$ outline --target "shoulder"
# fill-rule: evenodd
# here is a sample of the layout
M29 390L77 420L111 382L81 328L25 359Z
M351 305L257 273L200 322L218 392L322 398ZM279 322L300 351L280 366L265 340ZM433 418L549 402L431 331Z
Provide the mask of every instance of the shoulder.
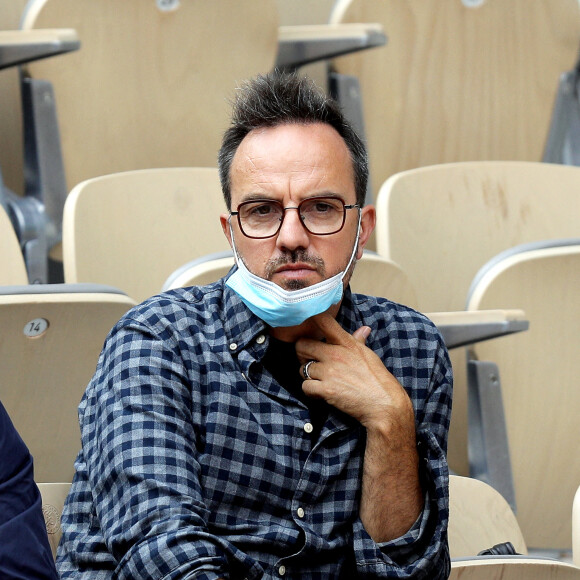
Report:
M175 289L151 297L129 310L120 320L117 325L119 328L138 325L150 329L156 333L171 329L178 331L194 326L199 327L211 327L221 318L224 305L224 290L223 281L220 280L209 285Z

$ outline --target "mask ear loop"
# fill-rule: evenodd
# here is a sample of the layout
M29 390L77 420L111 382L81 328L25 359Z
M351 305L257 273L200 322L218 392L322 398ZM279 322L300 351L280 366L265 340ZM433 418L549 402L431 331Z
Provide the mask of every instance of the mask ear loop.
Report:
M228 224L230 232L230 235L232 243L232 248L234 255L235 262L238 267L241 259L237 251L234 235L232 226L231 225L231 220L232 216L231 213L228 217Z
M346 267L343 271L341 278L341 281L345 277L347 273L350 269L356 256L358 249L358 245L360 237L361 224L362 220L362 211L360 207L358 207L358 220L357 231L353 248L349 261Z

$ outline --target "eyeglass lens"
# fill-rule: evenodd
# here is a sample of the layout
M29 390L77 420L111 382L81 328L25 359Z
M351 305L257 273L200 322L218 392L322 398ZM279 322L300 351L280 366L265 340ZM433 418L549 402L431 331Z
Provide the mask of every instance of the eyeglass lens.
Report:
M260 238L270 237L276 234L281 227L286 209L297 209L304 227L312 234L323 235L335 233L343 227L345 216L345 205L341 199L330 197L319 197L304 200L295 208L284 208L280 202L273 200L261 200L245 202L238 206L238 218L241 229L246 236Z

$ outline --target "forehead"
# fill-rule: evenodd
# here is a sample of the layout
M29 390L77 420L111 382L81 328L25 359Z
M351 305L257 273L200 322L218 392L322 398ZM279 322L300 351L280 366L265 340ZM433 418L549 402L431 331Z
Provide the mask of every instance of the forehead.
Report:
M231 180L232 202L234 206L249 197L264 196L270 198L299 200L310 196L331 193L339 195L349 202L355 201L354 171L350 153L344 141L337 131L329 125L318 123L311 124L289 124L252 130L241 142L232 162L230 176Z

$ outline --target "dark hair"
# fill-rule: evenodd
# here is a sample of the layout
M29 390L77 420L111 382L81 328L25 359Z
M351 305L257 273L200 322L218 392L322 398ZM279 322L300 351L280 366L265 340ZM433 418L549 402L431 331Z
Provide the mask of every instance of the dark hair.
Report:
M237 91L233 104L231 124L224 134L218 156L218 165L222 190L227 207L231 209L231 188L230 171L232 162L238 147L246 135L255 129L294 123L310 124L315 123L325 123L334 128L343 139L350 153L353 165L354 180L357 203L364 206L368 177L368 161L366 147L351 125L345 118L338 104L319 90L311 80L296 73L287 73L275 71L247 81Z

